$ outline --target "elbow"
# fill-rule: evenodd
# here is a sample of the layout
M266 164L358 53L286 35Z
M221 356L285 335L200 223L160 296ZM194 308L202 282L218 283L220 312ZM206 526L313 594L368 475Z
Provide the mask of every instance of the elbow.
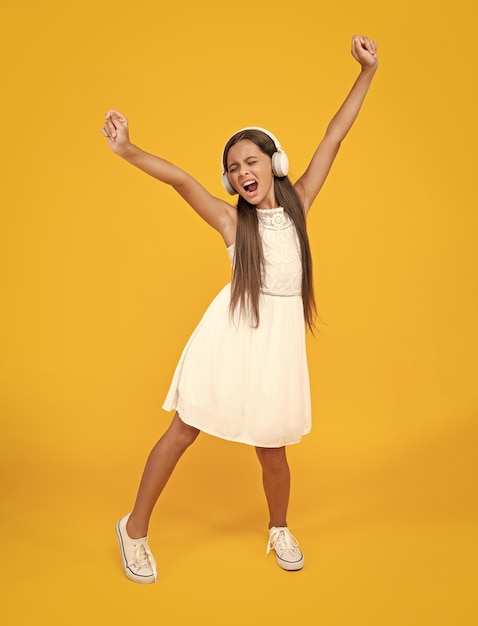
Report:
M326 133L325 138L324 138L328 145L330 150L334 151L336 154L339 150L342 142L345 137L345 133L341 133L340 129L334 128L329 128Z
M175 173L170 182L170 184L179 194L187 186L190 175L183 171L180 170Z
M342 143L344 136L333 129L332 131L327 131L323 141L326 145L328 154L330 154L333 160L338 153Z

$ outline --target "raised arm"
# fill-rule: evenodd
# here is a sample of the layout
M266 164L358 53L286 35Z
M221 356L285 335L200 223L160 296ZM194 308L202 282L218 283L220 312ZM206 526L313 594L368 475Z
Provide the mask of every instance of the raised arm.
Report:
M361 71L347 97L329 124L325 134L304 174L295 182L295 187L303 203L306 214L324 183L343 140L354 123L369 88L378 65L377 49L376 42L362 36L355 36L352 40L352 55L361 64Z
M101 133L106 137L111 149L125 160L146 173L164 183L171 185L190 205L203 219L223 236L226 245L230 245L235 239L236 215L234 207L222 200L212 195L195 179L185 171L173 164L161 158L144 151L130 142L127 118L117 111L111 110L106 113L106 119Z

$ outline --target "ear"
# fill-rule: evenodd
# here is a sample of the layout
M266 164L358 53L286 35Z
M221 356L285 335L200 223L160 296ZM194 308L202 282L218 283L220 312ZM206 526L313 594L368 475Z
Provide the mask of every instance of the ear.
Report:
M272 169L274 174L278 177L283 177L287 176L289 169L289 163L287 155L282 150L275 152L272 156Z
M238 193L237 192L232 185L228 176L228 172L224 172L222 175L222 183L226 191L231 195L235 195Z

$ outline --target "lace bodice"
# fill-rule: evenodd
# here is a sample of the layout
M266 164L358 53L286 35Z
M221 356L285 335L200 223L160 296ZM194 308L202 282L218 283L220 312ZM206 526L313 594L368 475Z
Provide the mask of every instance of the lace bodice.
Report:
M262 240L265 265L264 264L263 292L268 295L285 296L296 296L301 294L302 269L300 251L300 246L294 226L292 221L282 207L271 209L256 209L258 217L259 229ZM229 257L233 260L234 256L234 244L228 248Z

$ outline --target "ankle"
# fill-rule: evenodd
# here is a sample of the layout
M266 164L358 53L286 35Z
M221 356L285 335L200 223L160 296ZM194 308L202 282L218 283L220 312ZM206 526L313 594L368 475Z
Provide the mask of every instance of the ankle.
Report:
M283 520L274 520L276 521L271 521L269 524L269 530L274 527L276 528L280 528L287 527L287 521Z
M139 539L147 536L148 530L148 526L144 524L139 524L132 513L127 522L126 526L126 530L127 534L130 539Z

